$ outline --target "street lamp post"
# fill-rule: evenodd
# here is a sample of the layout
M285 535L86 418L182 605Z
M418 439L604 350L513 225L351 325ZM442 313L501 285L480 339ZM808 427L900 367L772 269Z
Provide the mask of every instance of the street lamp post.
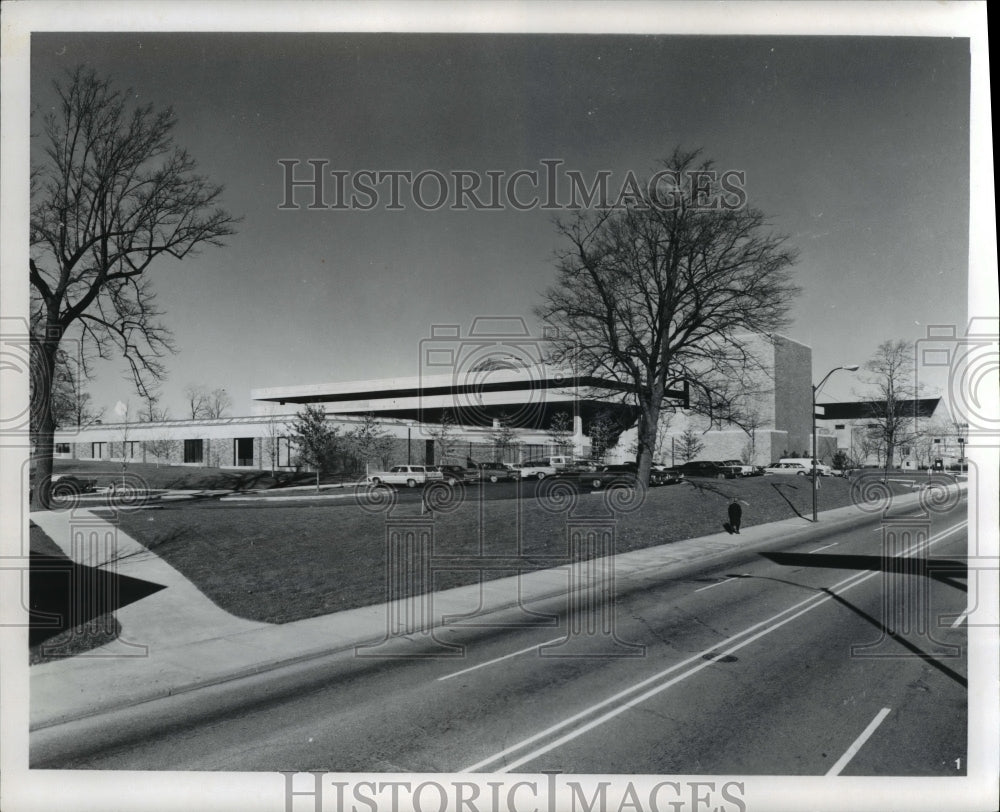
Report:
M858 365L837 366L830 370L817 385L812 386L812 431L811 456L812 480L811 484L812 492L812 519L814 523L818 522L817 495L817 471L818 449L816 419L816 401L819 391L828 378L835 372L839 370L854 371L859 369Z

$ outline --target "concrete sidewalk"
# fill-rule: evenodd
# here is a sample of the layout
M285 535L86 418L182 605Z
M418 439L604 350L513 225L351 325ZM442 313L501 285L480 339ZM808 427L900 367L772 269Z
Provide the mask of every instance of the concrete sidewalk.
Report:
M396 603L369 606L284 624L268 624L240 619L220 609L174 568L104 520L85 510L72 512L73 526L116 533L119 558L112 564L91 560L72 539L69 512L36 512L29 517L78 563L104 566L167 587L115 613L123 629L117 641L81 655L30 667L30 727L34 730L213 685L386 640L391 619L406 609ZM819 525L801 518L745 528L739 536L722 533L614 555L613 569L616 586L622 588L677 573L696 562L707 563L738 551L751 552L778 542L785 544L875 521L880 517L850 506L822 513ZM568 591L568 566L564 566L442 591L421 602L436 628L446 616L494 613L565 595ZM896 499L893 507L905 507L917 494ZM409 637L392 642L405 646Z

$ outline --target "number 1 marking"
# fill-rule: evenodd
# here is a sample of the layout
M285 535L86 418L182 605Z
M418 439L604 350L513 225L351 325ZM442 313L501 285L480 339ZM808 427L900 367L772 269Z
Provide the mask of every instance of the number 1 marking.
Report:
M961 757L960 757L956 759L955 760L956 769L960 770L961 768Z

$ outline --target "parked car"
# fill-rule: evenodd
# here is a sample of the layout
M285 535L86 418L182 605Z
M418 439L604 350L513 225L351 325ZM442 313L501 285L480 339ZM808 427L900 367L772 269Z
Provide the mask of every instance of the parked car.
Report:
M376 486L385 485L405 485L412 488L418 485L424 485L431 481L443 480L444 476L435 466L415 465L401 465L395 466L384 472L375 472L367 477L368 481Z
M580 482L588 484L595 489L614 484L620 484L633 485L638 479L638 467L635 462L631 461L620 464L599 465L592 471L582 471L578 474ZM677 483L681 481L681 477L672 474L664 467L651 466L649 481L649 486L658 486Z
M524 461L513 465L522 479L529 478L535 478L541 481L548 476L555 476L560 469L556 466L552 464L551 459L546 457Z
M654 462L651 466L650 485L669 485L681 483L684 477L669 466L663 463Z
M86 493L94 493L96 489L96 480L72 474L53 474L50 479L52 497L57 500L71 498ZM29 478L29 501L33 499L35 483L35 472L31 471Z
M634 485L637 478L637 471L635 463L631 464L624 464L598 465L595 471L578 473L579 480L583 483L589 484L594 490L614 485Z
M470 464L466 471L466 478L494 483L502 481L518 480L520 474L512 465L496 462L477 462L470 460Z
M731 459L722 461L723 464L731 466L739 470L739 475L745 477L757 475L758 471L763 471L756 466L743 462L740 460Z
M547 459L549 464L557 469L571 469L578 468L583 465L586 465L588 461L579 459L569 455L553 455L543 459Z
M455 465L437 465L432 467L442 473L443 478L446 483L450 485L454 485L466 480L468 473L467 469L461 466Z
M719 461L691 461L668 470L675 476L692 477L735 478L740 475L740 469Z
M597 466L595 471L591 473L581 473L580 478L582 482L588 482L595 489L614 481L625 483L633 483L638 477L638 465L633 460L620 464ZM650 467L649 486L658 486L678 483L683 479L663 465L654 463Z
M811 471L813 463L815 462L817 471L823 476L827 476L831 475L832 470L831 466L825 464L817 460L813 460L806 458L781 458L778 462L788 464L804 464L806 468Z
M799 461L783 462L775 462L764 468L766 474L788 475L811 476L811 467L804 459Z

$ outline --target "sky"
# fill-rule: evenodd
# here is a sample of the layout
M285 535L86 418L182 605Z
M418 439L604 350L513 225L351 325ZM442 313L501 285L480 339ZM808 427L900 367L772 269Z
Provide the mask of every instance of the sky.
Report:
M536 329L531 310L554 279L554 252L561 247L549 210L421 210L404 194L404 210L388 210L387 185L372 211L310 210L308 190L296 190L297 209L283 209L285 160L298 161L297 178L309 173L308 160L325 160L327 171L393 170L485 173L543 169L543 159L592 179L599 172L647 174L676 147L701 150L721 170L744 171L748 199L799 252L794 279L801 288L786 335L813 348L814 381L836 366L867 361L882 341L926 337L927 325L966 324L969 232L969 41L964 39L888 37L132 33L34 33L31 42L31 95L35 132L52 101L51 81L82 63L159 107L172 106L179 121L174 136L195 157L202 172L225 187L224 205L243 220L224 248L209 248L180 262L157 261L151 278L180 352L170 358L161 401L173 417L184 417L183 390L189 383L228 389L236 415L252 413L251 388L418 375L421 345L435 324L469 325L476 316L522 316ZM118 362L102 365L88 391L109 413L120 399L139 404ZM861 387L856 376L841 371L823 388L826 400L850 400ZM432 180L422 188L431 199L437 189Z

